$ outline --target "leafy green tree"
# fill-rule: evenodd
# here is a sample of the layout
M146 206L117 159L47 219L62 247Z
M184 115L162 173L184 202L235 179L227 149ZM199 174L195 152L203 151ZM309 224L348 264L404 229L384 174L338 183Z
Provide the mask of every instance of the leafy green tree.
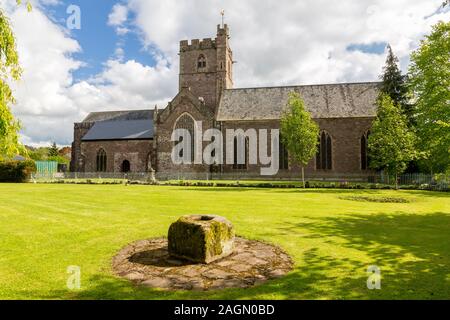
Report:
M300 94L292 92L289 96L287 109L282 116L280 125L282 142L286 147L291 157L301 165L303 186L305 189L304 168L317 152L317 148L319 133L319 127L312 119L310 113L305 108L304 102L300 95Z
M14 119L9 106L15 102L9 83L20 78L21 74L16 47L15 39L8 20L4 13L0 9L0 158L11 157L24 151L19 142L18 133L20 126L19 122Z
M29 155L30 159L37 161L46 161L48 157L48 153L49 149L48 147L39 147L41 148L26 147L27 149L28 157Z
M19 80L22 71L19 64L19 60L16 45L16 41L8 19L2 9L0 9L0 159L9 158L17 154L26 154L26 149L20 144L18 133L20 129L20 123L14 117L10 109L10 105L14 104L15 100L9 85L11 82ZM27 1L27 8L31 11L31 4ZM22 1L16 0L17 4L20 5Z
M55 157L59 156L59 150L55 142L53 142L53 143L49 149L48 152L48 157Z
M64 164L68 165L70 162L69 160L62 156L58 155L59 156L49 156L47 159L47 161L54 161L58 163L59 164Z
M398 65L399 61L395 55L390 45L388 45L387 50L388 52L385 65L383 68L383 72L380 78L382 81L380 89L380 93L389 95L395 104L400 106L403 113L407 116L409 125L413 124L413 111L412 107L408 102L407 93L408 95L408 89L406 83L406 77L402 73Z
M443 172L450 167L450 22L440 22L433 27L431 34L425 37L420 46L411 56L411 64L409 70L409 85L417 110L417 122L418 148L427 154L425 163L431 172Z
M28 11L31 11L32 10L32 6L30 2L31 1L26 1L26 6ZM22 0L16 0L16 2L19 6L20 5L22 4Z
M372 127L368 142L370 162L370 166L375 169L383 169L387 170L389 174L395 176L396 189L398 186L398 175L402 173L406 168L408 162L416 158L417 154L415 150L415 134L408 128L405 115L401 111L399 107L395 105L392 100L388 95L385 94L380 97L377 112L377 116Z

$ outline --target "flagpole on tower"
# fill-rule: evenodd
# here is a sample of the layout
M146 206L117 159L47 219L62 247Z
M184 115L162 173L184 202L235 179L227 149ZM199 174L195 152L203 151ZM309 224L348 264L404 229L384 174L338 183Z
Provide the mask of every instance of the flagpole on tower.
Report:
M223 8L220 13L222 17L222 28L224 28L224 16L225 12Z

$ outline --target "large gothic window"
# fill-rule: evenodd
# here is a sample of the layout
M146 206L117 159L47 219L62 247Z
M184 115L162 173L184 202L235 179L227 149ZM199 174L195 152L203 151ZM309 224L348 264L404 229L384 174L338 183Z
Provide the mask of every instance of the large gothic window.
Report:
M195 136L194 137L195 131L195 125L194 120L189 114L185 113L178 119L175 125L175 129L183 129L187 130L190 134L190 140L187 145L190 147L191 153L191 162L195 161L194 160L194 154L195 150L194 146ZM179 155L182 159L184 150L181 150ZM183 137L180 137L179 143L180 142L182 142Z
M332 141L331 137L327 132L323 131L320 136L319 139L319 145L316 156L316 169L321 170L331 170L332 168Z
M206 68L206 59L204 55L202 54L198 57L197 64L197 68L200 69Z
M361 136L360 142L361 162L361 169L363 170L367 170L369 165L368 150L368 138L370 133L368 132L367 132Z
M107 157L106 153L104 149L100 149L97 153L96 162L96 171L99 172L106 172L107 164Z
M236 137L235 136L233 146L234 150L233 169L242 170L243 170L247 169L248 163L248 147L249 141L248 137L245 137L244 144L244 163L239 164L238 161L238 138Z
M279 169L283 170L287 170L289 165L288 151L284 144L283 143L281 138L280 136L279 143Z

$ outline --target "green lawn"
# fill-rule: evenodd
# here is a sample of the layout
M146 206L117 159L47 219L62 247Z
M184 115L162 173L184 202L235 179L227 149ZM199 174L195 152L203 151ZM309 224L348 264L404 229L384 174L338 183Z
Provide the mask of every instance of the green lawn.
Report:
M448 193L436 193L421 191L404 191L285 189L218 188L122 185L12 184L0 184L0 298L5 299L109 299L113 298L124 299L297 299L450 299L450 197ZM122 247L135 240L166 235L169 225L182 214L211 213L225 216L233 222L239 235L274 243L284 248L295 260L295 269L285 277L248 289L234 289L206 292L167 292L134 286L112 275L110 265L112 256ZM72 291L66 289L68 265L81 266L81 291ZM381 290L367 290L368 265L379 265L382 275ZM401 197L411 201L407 203L388 203L357 201L368 197Z

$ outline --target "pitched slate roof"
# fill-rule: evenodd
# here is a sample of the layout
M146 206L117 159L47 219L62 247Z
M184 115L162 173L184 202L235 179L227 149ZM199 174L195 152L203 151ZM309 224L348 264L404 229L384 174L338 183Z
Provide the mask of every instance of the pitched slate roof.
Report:
M153 110L126 110L124 111L91 112L82 122L87 122L94 123L87 133L83 136L82 141L109 140L152 139L154 134L153 119Z
M378 93L378 82L371 82L369 83L355 83L320 85L290 86L282 87L228 89L223 92L218 108L217 115L217 121L250 120L271 120L280 119L283 111L285 109L289 92L294 91L300 93L304 100L306 107L311 113L314 118L370 117L376 116L376 106L375 104Z
M123 111L114 111L96 112L92 112L88 114L88 116L81 122L88 122L109 121L135 120L145 120L143 119L149 120L153 119L153 110L125 110Z
M149 139L153 138L153 120L114 120L112 121L100 121L95 123L87 133L83 136L82 141L109 140L120 140L143 139Z

